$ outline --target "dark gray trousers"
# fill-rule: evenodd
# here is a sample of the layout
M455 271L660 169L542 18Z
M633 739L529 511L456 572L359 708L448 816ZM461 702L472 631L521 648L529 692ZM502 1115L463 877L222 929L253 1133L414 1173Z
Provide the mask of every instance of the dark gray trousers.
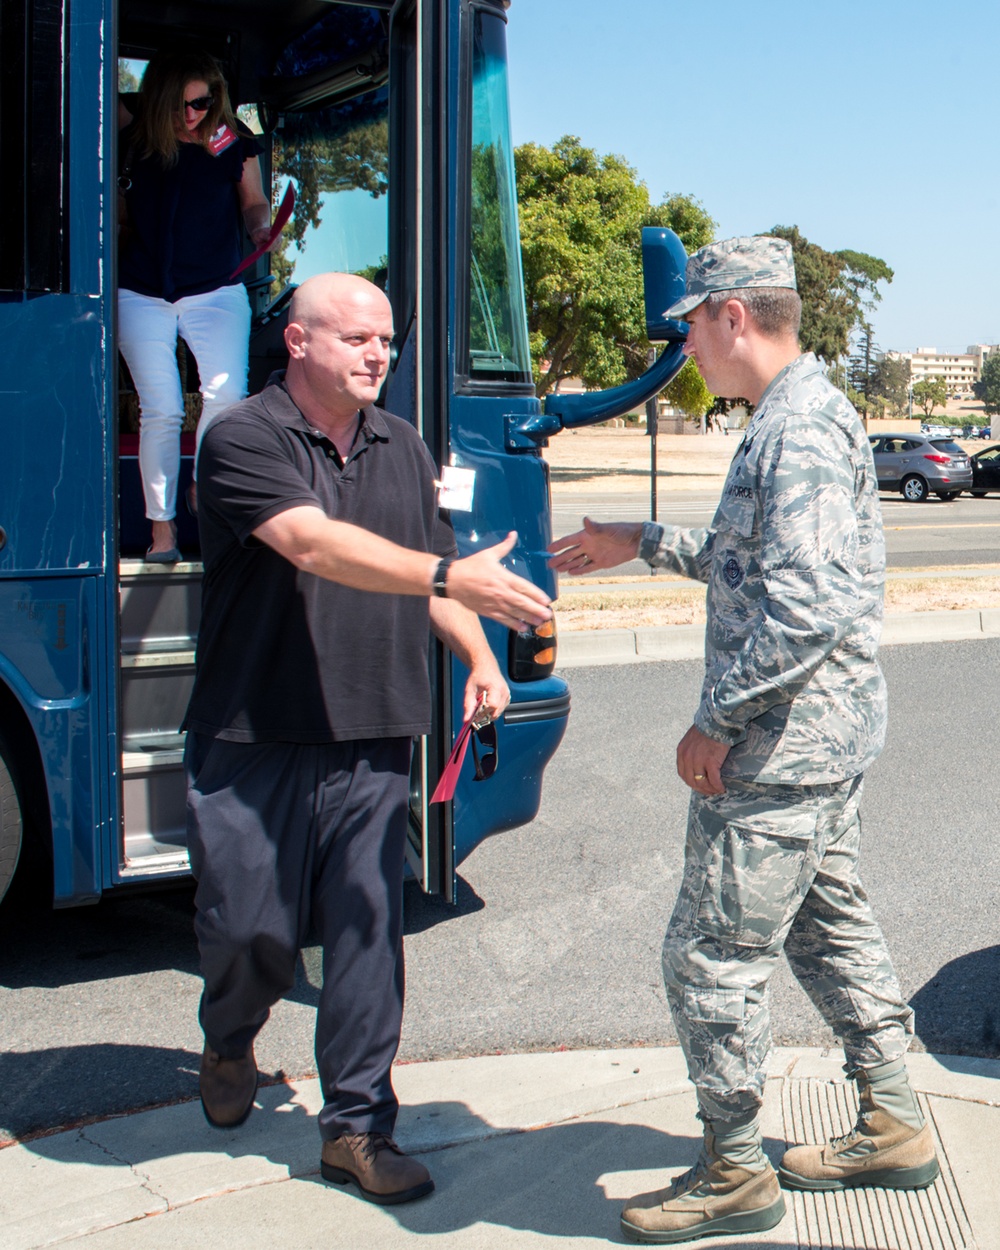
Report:
M195 924L205 985L199 1017L208 1044L227 1058L243 1056L266 1021L272 1006L293 986L297 957L313 924L323 944L323 980L316 1025L316 1058L325 1104L319 1118L324 1140L349 1132L392 1132L398 1108L389 1073L398 1047L403 1007L402 890L412 739L398 738L312 745L231 743L188 733L185 760L188 778L188 843L197 887Z

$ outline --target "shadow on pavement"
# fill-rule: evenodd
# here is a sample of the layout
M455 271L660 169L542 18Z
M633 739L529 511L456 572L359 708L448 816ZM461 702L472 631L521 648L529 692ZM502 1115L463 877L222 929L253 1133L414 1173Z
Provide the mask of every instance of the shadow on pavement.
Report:
M466 880L459 875L456 884L456 902L452 905L439 896L425 895L416 881L408 880L404 885L404 935L422 933L441 923L460 916L469 915L483 910L485 903Z
M322 1190L329 1199L329 1217L342 1240L369 1235L387 1215L412 1234L430 1235L475 1229L476 1244L488 1244L488 1225L553 1237L595 1237L620 1242L619 1218L624 1200L636 1193L656 1189L694 1161L701 1141L693 1135L673 1135L643 1124L594 1119L573 1121L524 1132L498 1132L464 1103L443 1100L406 1107L410 1148L421 1154L435 1178L436 1192L428 1199L375 1212L353 1195L353 1188L328 1185L318 1176L319 1139L312 1116L300 1105L275 1092L240 1130L223 1134L210 1130L193 1107L172 1109L173 1120L116 1121L89 1129L83 1144L73 1135L39 1138L25 1145L36 1157L56 1166L86 1163L95 1167L139 1171L179 1210L210 1192L225 1193L225 1169L200 1193L183 1191L190 1173L158 1165L183 1137L183 1149L201 1157L207 1152L237 1160L250 1156L260 1157ZM316 1205L277 1187L271 1188L277 1220L294 1200L308 1231L316 1220ZM423 1125L448 1126L443 1138L455 1145L419 1150ZM787 1237L772 1242L766 1234L752 1243L757 1250L789 1244ZM765 1144L772 1158L779 1156L785 1143L769 1139ZM220 1206L214 1218L231 1221L240 1209L237 1205L229 1214ZM106 1182L96 1181L94 1189L107 1190ZM785 1227L793 1220L790 1202ZM745 1237L731 1245L747 1245Z
M997 991L1000 980L1000 945L968 953L943 965L929 982L918 990L910 1000L916 1014L917 1034L926 1049L941 1056L964 1055L992 1058L1000 1057L1000 1001Z
M51 989L63 986L165 969L198 974L198 958L193 929L194 883L154 892L111 895L93 906L59 910L40 904L35 893L12 890L0 907L0 986L15 989L30 987Z

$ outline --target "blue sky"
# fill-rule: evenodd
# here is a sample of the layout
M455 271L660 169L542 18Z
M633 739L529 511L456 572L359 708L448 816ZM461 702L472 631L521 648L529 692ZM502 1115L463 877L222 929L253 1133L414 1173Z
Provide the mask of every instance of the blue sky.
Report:
M1000 5L979 0L958 6L888 0L789 3L784 0L703 0L680 5L673 0L513 0L508 27L514 141L547 144L572 133L600 153L619 153L638 171L655 202L673 191L694 195L719 224L718 237L763 232L777 224L798 226L809 239L832 251L847 247L881 256L896 272L872 318L877 340L886 349L962 351L973 342L1000 343L1000 243L996 226L1000 201L996 145Z

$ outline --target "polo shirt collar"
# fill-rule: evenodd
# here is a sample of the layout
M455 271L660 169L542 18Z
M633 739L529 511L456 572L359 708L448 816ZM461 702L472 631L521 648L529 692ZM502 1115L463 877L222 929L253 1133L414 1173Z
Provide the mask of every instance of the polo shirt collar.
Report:
M287 389L284 369L271 374L260 398L269 415L280 425L305 432L314 436L327 437L309 424L292 399ZM389 426L380 410L373 405L367 405L361 410L362 418L361 432L367 444L376 441L390 441Z

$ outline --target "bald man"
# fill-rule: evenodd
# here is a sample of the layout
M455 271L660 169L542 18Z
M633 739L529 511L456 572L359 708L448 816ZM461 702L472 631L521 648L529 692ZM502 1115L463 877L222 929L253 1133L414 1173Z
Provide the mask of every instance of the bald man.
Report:
M185 723L189 846L197 887L196 929L205 984L199 1015L206 1039L199 1083L208 1122L226 1130L241 1124L252 1110L257 1082L253 1043L273 1004L293 985L298 951L312 928L321 938L325 961L316 1030L316 1057L325 1102L319 1117L322 1176L382 1205L410 1201L434 1189L426 1167L402 1153L392 1137L398 1106L389 1074L399 1041L403 1002L402 891L412 738L431 728L427 651L429 628L466 664L465 715L482 699L493 717L506 707L510 694L476 614L516 628L551 616L546 594L500 565L516 537L462 560L436 498L436 465L412 425L373 406L387 372L393 327L390 305L380 289L355 275L327 274L306 281L293 295L286 335L288 371L219 417L206 432L199 459L199 519L205 574L195 683Z

